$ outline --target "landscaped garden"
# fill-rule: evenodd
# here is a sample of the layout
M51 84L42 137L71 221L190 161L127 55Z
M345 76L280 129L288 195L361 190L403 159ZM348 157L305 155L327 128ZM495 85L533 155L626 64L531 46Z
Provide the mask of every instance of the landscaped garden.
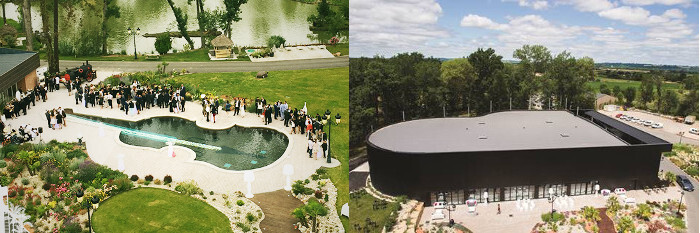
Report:
M93 212L92 226L99 232L130 232L136 226L148 232L193 232L197 231L214 232L261 232L259 225L264 217L261 209L241 193L223 194L203 190L193 181L189 181L172 184L172 176L166 176L161 179L148 175L142 178L135 175L130 176L93 162L87 155L83 146L75 143L60 143L55 140L45 144L10 144L3 147L1 151L4 158L0 163L0 185L9 186L8 201L17 214L26 216L26 223L31 224L35 232L82 232L88 228L88 207L92 201L98 201L97 210Z
M222 99L229 99L233 97L244 97L248 98L263 97L269 101L287 101L291 108L301 108L306 103L310 114L323 113L326 109L330 110L332 116L339 112L343 119L341 124L330 126L330 153L332 157L340 161L342 165L332 168L326 168L328 177L339 191L335 210L339 213L343 204L349 202L348 185L348 167L349 129L347 120L349 115L349 97L347 93L349 86L349 68L340 68L282 71L270 71L267 78L257 80L255 72L223 73L205 73L187 74L186 70L171 73L157 72L124 73L107 78L105 82L114 85L120 82L130 83L135 80L143 84L165 84L177 87L183 84L187 87L189 97L197 99L202 92L208 96L218 96ZM348 229L348 218L341 217L345 229ZM248 110L254 110L250 106Z
M302 201L303 205L293 210L291 215L298 220L295 228L304 233L327 232L340 232L343 225L338 212L332 210L337 204L338 191L333 184L328 178L326 169L319 169L311 176L311 180L307 179L303 180L297 180L292 186L292 194L298 199Z
M673 163L689 175L693 177L697 180L699 175L698 166L699 151L697 146L686 144L674 144L671 152L667 152L663 153L664 157ZM674 183L675 179L674 177L671 183Z
M377 198L370 194L364 189L349 194L352 200L350 204L350 213L356 213L350 223L351 225L350 232L381 232L384 228L388 231L392 229L397 222L398 211L400 211L401 205L397 202L391 202ZM361 215L357 215L357 213L361 213Z
M591 233L596 233L601 231L601 226L606 227L612 227L617 232L649 232L653 233L658 232L681 232L686 228L683 216L686 209L685 205L680 206L680 211L677 210L679 206L677 201L650 202L635 204L621 204L619 199L615 195L608 198L605 208L597 209L590 206L586 206L580 210L557 213L546 213L542 214L542 222L535 225L532 232L579 232L583 231ZM603 215L600 211L604 211Z

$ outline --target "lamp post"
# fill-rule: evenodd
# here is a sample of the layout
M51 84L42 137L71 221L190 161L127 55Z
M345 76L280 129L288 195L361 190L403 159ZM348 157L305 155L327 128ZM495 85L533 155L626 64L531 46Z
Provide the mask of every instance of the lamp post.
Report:
M139 34L140 34L140 28L137 28L132 34L132 31L130 27L127 29L127 33L130 35L133 35L134 47L134 58L135 60L139 58L137 56L136 49L135 36Z
M684 192L685 191L681 190L681 197L679 203L679 205L677 210L677 214L681 213L680 212L681 207L683 198Z
M595 195L597 196L600 189L600 185L596 182L595 186L594 187L595 191Z
M286 184L284 187L285 190L289 191L292 189L290 179L290 174L291 176L294 172L293 166L290 164L285 164L283 168L283 173L286 177Z
M456 205L452 204L448 204L447 206L446 204L446 208L448 211L449 226L452 227L454 225L454 221L451 217L451 211L454 211L456 209Z
M244 182L247 182L247 189L248 191L246 195L244 196L247 198L253 198L254 195L252 193L252 183L255 179L254 173L251 171L246 171L244 174Z
M328 124L328 138L327 142L328 146L328 150L326 158L326 162L329 163L331 163L331 154L330 152L331 148L331 143L330 145L331 139L331 124ZM327 116L330 116L331 112L330 110L327 110L326 113Z
M679 140L679 144L682 143L682 139L685 132L679 132L679 136L680 136Z
M554 190L551 186L548 191L550 195L550 202L552 205L551 204L551 209L550 220L553 219L553 215L554 211L553 207L555 199L559 196L557 196L554 194Z

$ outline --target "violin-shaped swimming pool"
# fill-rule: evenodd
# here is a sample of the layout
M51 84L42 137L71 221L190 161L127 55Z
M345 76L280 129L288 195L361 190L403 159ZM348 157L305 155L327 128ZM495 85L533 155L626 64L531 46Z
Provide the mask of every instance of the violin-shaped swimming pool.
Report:
M196 154L196 160L206 162L227 170L248 170L263 167L272 163L283 155L289 142L287 136L276 130L264 128L249 128L238 126L220 130L205 129L197 126L195 122L176 117L155 117L134 122L115 119L81 115L72 115L72 116L102 123L106 125L123 129L119 136L120 140L126 144L137 146L150 147L159 149L167 146L168 141L173 142L177 145L186 147L193 150Z

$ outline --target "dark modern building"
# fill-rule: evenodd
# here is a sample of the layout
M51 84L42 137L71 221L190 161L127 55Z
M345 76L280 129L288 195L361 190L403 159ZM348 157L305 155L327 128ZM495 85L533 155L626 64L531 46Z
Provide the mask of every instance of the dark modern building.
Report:
M5 97L14 97L15 93L18 89L24 91L34 88L37 85L38 81L36 70L40 65L39 54L34 52L5 48L0 48L0 96Z
M594 111L587 111L579 116L567 111L507 111L471 118L440 118L409 121L388 126L378 130L369 136L367 140L371 182L376 189L389 195L404 195L424 201L428 205L439 200L462 205L469 199L494 202L530 198L547 198L552 187L557 195L579 195L595 193L595 184L599 184L601 189L625 188L631 190L660 184L657 175L662 152L671 151L671 144L652 135ZM489 196L484 198L485 191Z

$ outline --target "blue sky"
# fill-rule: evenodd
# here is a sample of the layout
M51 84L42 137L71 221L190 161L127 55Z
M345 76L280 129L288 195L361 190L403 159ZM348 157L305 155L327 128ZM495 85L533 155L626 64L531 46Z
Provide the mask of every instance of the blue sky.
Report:
M698 0L504 0L464 1L408 0L350 0L350 55L354 57L378 55L388 57L398 53L418 51L428 56L450 58L466 56L480 47L492 47L505 59L512 60L512 52L526 44L540 44L548 47L554 55L565 50L577 57L590 56L597 62L619 62L688 65L698 65Z

